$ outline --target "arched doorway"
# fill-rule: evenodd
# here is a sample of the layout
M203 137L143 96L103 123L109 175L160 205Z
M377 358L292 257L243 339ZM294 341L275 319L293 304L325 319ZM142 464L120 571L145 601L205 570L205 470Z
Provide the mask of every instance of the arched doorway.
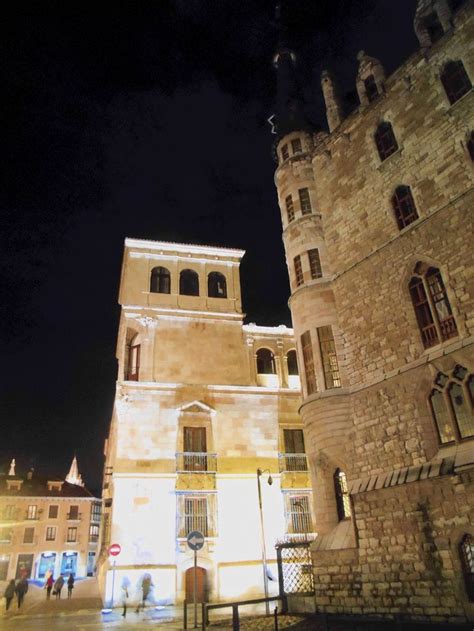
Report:
M207 602L208 598L207 579L207 571L201 567L196 567L196 601L200 603ZM188 603L194 602L194 567L190 567L185 574L185 598Z

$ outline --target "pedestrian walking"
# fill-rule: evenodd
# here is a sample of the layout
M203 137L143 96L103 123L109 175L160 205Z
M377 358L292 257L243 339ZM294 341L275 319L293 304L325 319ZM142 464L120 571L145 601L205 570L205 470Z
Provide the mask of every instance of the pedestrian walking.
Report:
M8 611L15 594L15 581L16 580L12 579L7 586L4 593L4 597L6 601L6 611Z
M149 574L145 574L144 578L143 578L141 587L142 593L142 600L141 605L144 610L145 608L146 601L150 594L151 590L154 585L153 585L151 577ZM136 609L136 613L138 613L140 608L140 602Z
M72 597L72 591L74 587L74 582L75 582L73 574L71 573L69 576L67 583L68 595L68 599Z
M15 592L17 595L18 608L20 608L23 602L25 596L28 591L28 587L29 587L27 578L24 575L17 583L15 588Z
M52 572L47 578L45 582L44 588L46 589L46 599L50 601L51 592L53 588L54 582L54 578Z
M125 577L122 582L121 589L121 597L122 601L123 609L122 617L126 618L127 609L127 605L129 597L128 586L128 581L126 577Z
M60 599L61 597L61 591L65 582L62 573L56 580L53 587L53 594L56 595L56 599Z

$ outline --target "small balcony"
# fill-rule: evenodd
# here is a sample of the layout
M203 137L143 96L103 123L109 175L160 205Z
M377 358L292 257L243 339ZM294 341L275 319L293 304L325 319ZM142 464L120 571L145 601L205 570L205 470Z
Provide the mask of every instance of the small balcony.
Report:
M217 469L217 454L215 454L204 452L180 452L176 454L176 473L215 473Z
M69 512L66 517L68 521L80 521L82 518L82 513L74 512Z
M279 453L279 469L280 473L291 472L307 472L308 470L307 458L305 453Z

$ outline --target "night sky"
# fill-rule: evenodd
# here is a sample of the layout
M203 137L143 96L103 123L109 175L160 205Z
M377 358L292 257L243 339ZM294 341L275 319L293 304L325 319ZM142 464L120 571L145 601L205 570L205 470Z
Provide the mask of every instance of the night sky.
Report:
M123 2L41 2L11 4L17 14L2 20L2 113L1 260L1 351L3 367L0 391L0 471L15 457L18 471L33 465L39 472L65 474L75 451L86 483L93 489L100 488L103 444L110 421L116 373L115 347L119 314L117 298L124 237L132 237L237 247L248 251L240 268L246 321L269 325L291 324L287 303L289 289L281 239L281 224L273 180L272 137L267 119L274 112L275 76L271 61L278 39L274 21L275 0L164 0ZM326 128L319 85L321 69L332 68L349 103L353 102L358 49L381 59L389 75L417 46L412 24L416 0L287 0L282 12L292 45L298 51L309 112L316 125Z

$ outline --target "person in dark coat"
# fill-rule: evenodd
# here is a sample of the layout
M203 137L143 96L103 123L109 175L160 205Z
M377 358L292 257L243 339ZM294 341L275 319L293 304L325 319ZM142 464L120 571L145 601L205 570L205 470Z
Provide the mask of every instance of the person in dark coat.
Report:
M74 582L75 582L73 574L71 573L69 576L67 583L68 594L68 598L71 598L72 596L72 591L74 587Z
M153 585L151 577L149 574L145 574L144 578L143 578L141 587L142 591L142 601L141 605L144 610L145 608L145 604L150 594L151 590L154 585ZM136 609L136 613L139 613L140 603L139 602Z
M54 592L56 596L56 600L61 598L61 591L65 582L62 573L56 580L54 584L53 590L53 594Z
M19 608L20 608L23 602L25 596L28 591L28 587L29 587L27 578L26 577L22 577L18 582L15 588L15 591L17 595L18 607Z
M47 579L45 583L46 595L47 600L51 600L50 599L51 592L54 584L54 579L53 574L50 574Z
M4 593L4 597L6 601L6 611L8 611L15 594L15 581L16 580L12 579L7 586Z

